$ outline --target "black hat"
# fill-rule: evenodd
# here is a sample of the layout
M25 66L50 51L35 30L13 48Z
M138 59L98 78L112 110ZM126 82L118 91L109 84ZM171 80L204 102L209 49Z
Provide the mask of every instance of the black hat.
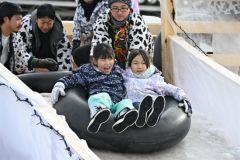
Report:
M6 16L19 14L23 14L23 10L22 9L19 5L9 2L3 1L5 2L0 3L0 19Z
M110 8L112 3L119 2L121 2L127 4L131 9L131 0L109 0L109 8Z

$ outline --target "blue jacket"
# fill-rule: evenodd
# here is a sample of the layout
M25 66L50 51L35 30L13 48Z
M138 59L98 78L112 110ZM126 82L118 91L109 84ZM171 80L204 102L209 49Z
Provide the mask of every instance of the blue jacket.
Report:
M105 74L96 70L95 69L91 64L84 64L75 71L72 75L66 76L60 79L59 81L64 83L66 89L74 87L80 86L84 87L87 92L88 92L89 96L100 93L104 92L109 94L111 98L113 103L116 103L122 100L126 95L126 89L124 86L123 81L123 77L122 75L123 71L119 66L115 65L113 68L112 72L109 74Z

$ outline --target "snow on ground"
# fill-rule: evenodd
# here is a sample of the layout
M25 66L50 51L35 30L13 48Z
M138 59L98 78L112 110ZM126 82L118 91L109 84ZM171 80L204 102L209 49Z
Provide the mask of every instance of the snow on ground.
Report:
M129 154L115 153L107 151L103 151L92 149L101 159L106 160L118 160L122 159L137 160L240 160L240 148L235 148L228 146L221 133L221 130L212 125L204 116L194 113L192 117L192 123L191 128L188 134L182 142L171 148L161 151L153 153L147 154Z

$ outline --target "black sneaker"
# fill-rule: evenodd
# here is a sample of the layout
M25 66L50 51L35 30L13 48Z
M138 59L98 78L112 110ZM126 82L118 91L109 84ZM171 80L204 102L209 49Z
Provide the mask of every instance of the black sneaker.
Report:
M115 131L117 133L121 133L126 130L126 129L134 124L138 117L138 113L136 109L132 109L128 111L124 114L125 115L120 116L116 122L114 123L112 127L113 131Z
M109 109L105 108L103 109L102 109L96 113L90 121L87 128L88 132L92 133L96 133L98 132L100 128L103 123L107 122L110 117L111 112L110 111Z
M150 127L154 127L156 125L160 118L165 108L165 98L162 96L158 96L153 103L151 112L150 113L147 119L147 120L146 124Z
M146 96L142 101L140 104L138 111L139 116L138 117L137 121L135 123L136 126L140 128L144 126L147 118L147 114L149 110L150 110L152 106L153 100L151 96Z

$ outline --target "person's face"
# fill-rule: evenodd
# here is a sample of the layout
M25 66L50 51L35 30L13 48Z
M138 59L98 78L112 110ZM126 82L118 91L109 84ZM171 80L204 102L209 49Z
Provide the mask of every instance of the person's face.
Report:
M49 18L50 17L45 16L47 17L41 18L37 18L36 21L38 28L42 31L40 32L46 33L50 31L53 27L54 23L54 20Z
M147 66L142 56L141 55L137 55L132 61L131 66L130 66L132 70L133 73L138 74L144 73L147 69Z
M111 14L117 21L121 21L125 20L128 16L131 10L130 9L128 5L122 2L113 2L115 3L111 4L111 9L110 7L111 13Z
M93 3L94 0L85 0L83 1L87 4L89 4Z
M104 58L106 59L101 58L97 59L93 58L94 63L96 67L97 67L99 71L105 74L110 74L112 70L114 63L114 59L112 58Z
M8 25L11 32L18 32L21 27L22 17L22 15L20 14L16 15L13 15L10 20L8 17L5 17L5 21Z

